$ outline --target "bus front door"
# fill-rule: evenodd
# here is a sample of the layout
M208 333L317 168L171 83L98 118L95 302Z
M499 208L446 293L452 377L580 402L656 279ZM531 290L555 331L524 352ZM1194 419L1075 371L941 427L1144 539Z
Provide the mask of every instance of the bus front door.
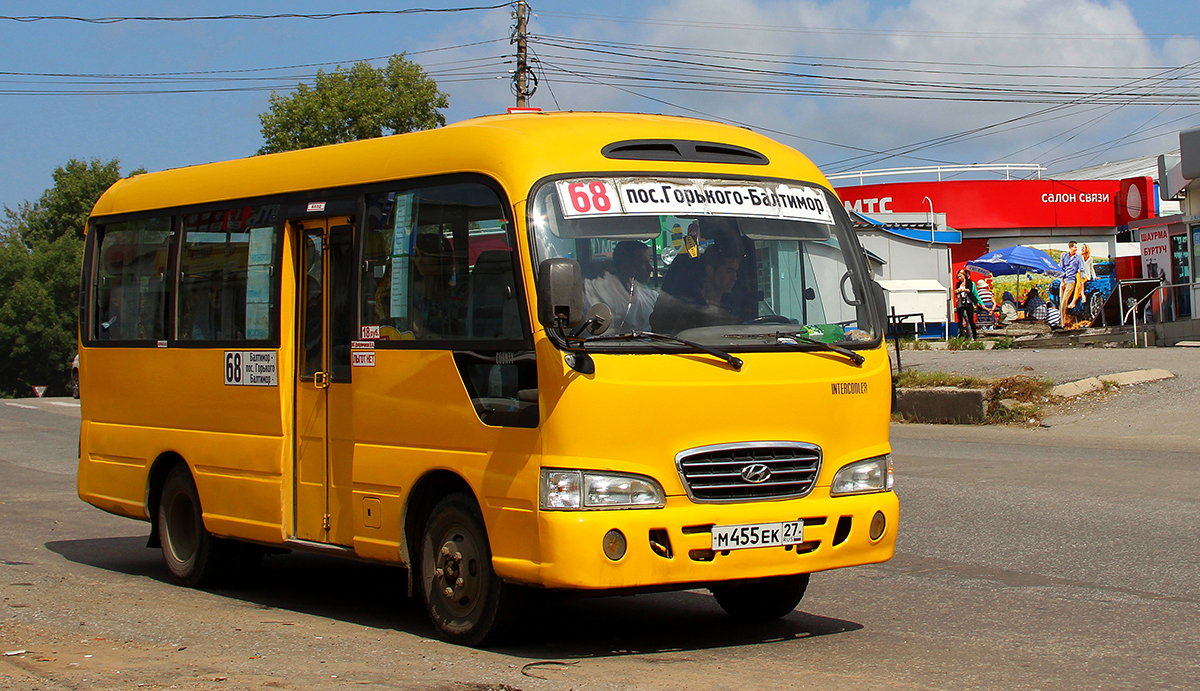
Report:
M353 224L349 217L332 217L294 222L301 245L298 296L300 314L297 338L296 413L294 522L296 539L343 545L352 544L351 488L352 438L350 406L350 341L352 336Z

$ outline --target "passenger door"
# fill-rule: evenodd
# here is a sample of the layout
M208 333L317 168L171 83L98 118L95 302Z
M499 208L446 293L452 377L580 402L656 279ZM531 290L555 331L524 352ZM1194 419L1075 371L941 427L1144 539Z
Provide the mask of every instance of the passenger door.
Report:
M295 538L348 546L352 541L351 489L352 435L351 425L350 344L353 321L351 292L354 284L353 218L343 216L293 221L300 244L298 297L299 311L297 342L295 446Z

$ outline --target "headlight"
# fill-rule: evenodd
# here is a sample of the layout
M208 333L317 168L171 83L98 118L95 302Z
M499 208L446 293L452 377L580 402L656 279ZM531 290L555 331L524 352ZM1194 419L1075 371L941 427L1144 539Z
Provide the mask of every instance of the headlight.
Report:
M839 470L834 477L830 490L831 496L879 492L891 490L894 484L892 459L889 454L849 464Z
M541 469L540 506L542 510L608 509L613 508L658 508L665 505L664 492L656 481L645 476L557 469Z

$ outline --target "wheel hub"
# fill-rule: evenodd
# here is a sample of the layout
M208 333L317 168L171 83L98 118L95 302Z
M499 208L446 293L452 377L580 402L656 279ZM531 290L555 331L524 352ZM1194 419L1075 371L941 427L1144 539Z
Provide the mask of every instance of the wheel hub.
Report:
M451 611L458 615L466 614L472 610L477 599L480 586L477 550L473 542L461 533L456 533L442 541L437 558L437 567L434 572L433 591Z

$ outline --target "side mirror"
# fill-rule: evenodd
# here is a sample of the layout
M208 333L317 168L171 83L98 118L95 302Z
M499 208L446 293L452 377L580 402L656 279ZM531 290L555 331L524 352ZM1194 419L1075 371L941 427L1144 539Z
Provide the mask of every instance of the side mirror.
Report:
M872 300L878 321L879 328L885 336L889 327L887 305L887 297L886 292L882 286L876 280L871 280L869 284Z
M575 260L563 258L553 258L540 262L537 284L539 321L548 328L577 326L583 318L583 286L581 268Z
M888 327L887 302L886 292L876 280L867 280L866 295L852 303L856 308L856 318L860 329L864 328L866 324L874 322L880 330L880 333L886 335ZM844 292L845 277L842 284Z

